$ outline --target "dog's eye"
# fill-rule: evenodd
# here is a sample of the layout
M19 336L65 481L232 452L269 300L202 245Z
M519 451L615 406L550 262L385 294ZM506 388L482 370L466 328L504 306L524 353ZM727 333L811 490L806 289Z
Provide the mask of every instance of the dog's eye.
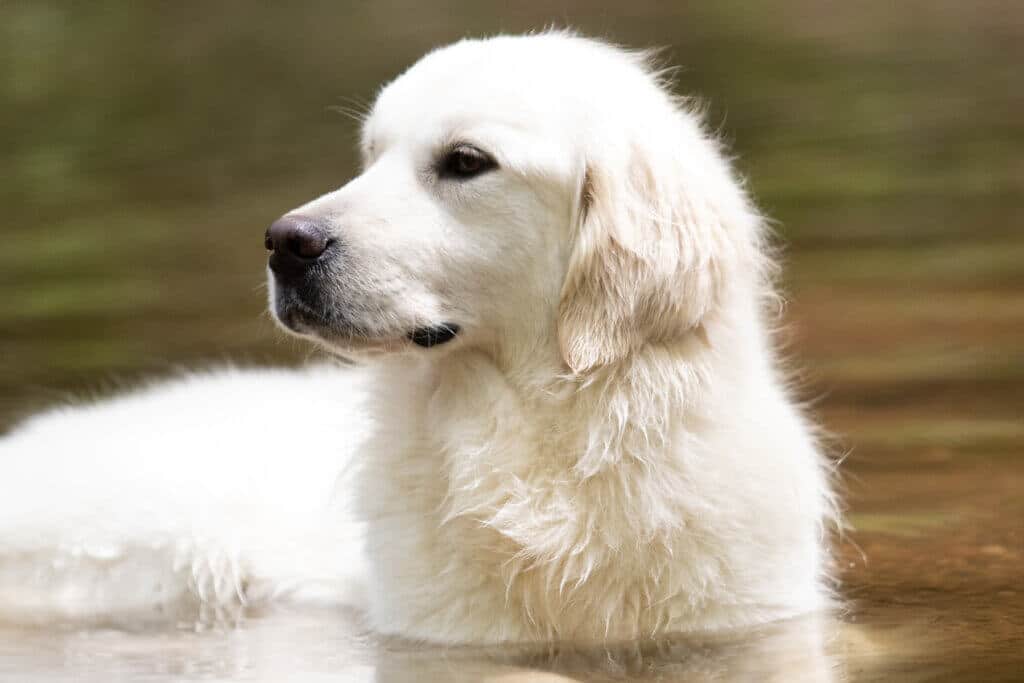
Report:
M468 179L479 175L496 167L496 163L485 153L473 146L462 144L453 148L443 157L440 167L440 176L455 179Z

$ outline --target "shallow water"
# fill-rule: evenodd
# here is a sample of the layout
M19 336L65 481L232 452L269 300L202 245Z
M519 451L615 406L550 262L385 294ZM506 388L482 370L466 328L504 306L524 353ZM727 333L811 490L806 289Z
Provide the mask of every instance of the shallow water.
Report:
M443 651L405 646L399 643L375 642L336 614L304 614L254 621L230 632L196 634L185 632L129 634L112 630L62 634L18 632L5 640L0 653L12 673L31 671L38 681L59 681L76 670L75 680L103 682L112 680L169 681L185 678L205 680L288 681L545 681L646 679L699 681L744 678L762 681L765 674L778 675L780 680L831 680L835 673L834 651L840 646L826 624L809 623L778 625L733 638L671 639L614 646L570 645L492 649L451 649Z
M925 681L944 680L1015 681L1024 679L1024 602L1020 586L1024 544L1024 469L1010 453L974 458L964 465L941 453L923 451L894 466L877 464L856 470L851 477L851 519L856 528L842 544L844 609L734 633L668 637L648 642L605 645L586 643L494 648L435 648L379 639L365 631L354 614L332 611L284 610L248 617L233 628L196 631L188 627L131 629L35 629L0 627L0 680L23 681L378 681L763 681Z
M762 5L735 1L679 4L639 0L628 3L478 3L464 7L415 3L3 3L0 7L0 301L0 427L69 393L105 393L143 376L226 359L294 364L309 354L301 344L281 339L263 314L263 229L277 214L341 183L352 173L354 126L329 107L359 108L388 79L430 47L463 35L568 23L634 45L668 45L680 90L708 97L710 123L724 130L757 197L786 241L786 340L802 371L801 391L837 439L852 528L839 544L844 611L749 632L614 646L560 645L557 649L439 650L373 640L346 614L282 612L250 617L233 631L0 629L0 681L338 680L420 681L613 680L1024 680L1024 169L1024 4L1009 2L826 3L792 0Z

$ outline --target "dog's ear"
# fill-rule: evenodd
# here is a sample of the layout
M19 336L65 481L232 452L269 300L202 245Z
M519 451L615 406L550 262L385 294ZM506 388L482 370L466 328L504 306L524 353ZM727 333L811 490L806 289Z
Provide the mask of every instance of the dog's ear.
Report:
M575 221L576 231L559 305L558 332L562 356L571 370L578 374L622 359L647 344L670 342L696 332L706 316L718 306L727 283L752 247L757 219L714 145L697 131L688 143L667 150L680 140L653 141L617 150L585 164ZM746 225L727 225L731 221Z

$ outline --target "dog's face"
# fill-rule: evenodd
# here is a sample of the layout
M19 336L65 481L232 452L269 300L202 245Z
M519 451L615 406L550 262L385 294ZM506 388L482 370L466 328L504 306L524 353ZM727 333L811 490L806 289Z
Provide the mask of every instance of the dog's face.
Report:
M382 92L363 129L363 172L345 186L287 214L269 234L272 309L283 326L346 352L428 348L445 342L482 343L522 326L536 325L538 307L553 312L564 267L574 200L577 153L569 137L556 128L548 97L531 104L520 99L526 85L512 74L489 72L456 48L429 56ZM312 243L303 255L303 242Z
M271 309L284 327L348 355L389 351L442 352L438 347L516 345L524 349L558 343L568 368L578 372L614 360L650 340L686 333L712 305L722 268L715 262L726 232L720 224L733 203L742 215L747 207L719 156L689 116L682 114L635 57L601 44L559 35L463 42L429 55L382 91L363 127L363 172L344 186L288 213L269 229ZM693 193L710 184L717 207ZM688 174L704 172L691 189L678 187Z

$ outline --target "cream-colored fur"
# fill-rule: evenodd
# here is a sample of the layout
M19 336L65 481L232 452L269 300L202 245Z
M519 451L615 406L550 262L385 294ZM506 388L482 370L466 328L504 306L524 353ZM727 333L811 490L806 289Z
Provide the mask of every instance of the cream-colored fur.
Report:
M327 224L345 250L321 285L317 309L290 327L336 353L369 361L365 370L311 369L261 390L261 372L183 380L177 391L208 399L219 386L225 415L214 425L186 406L171 414L165 388L115 403L39 418L0 443L0 468L22 472L0 503L0 614L92 616L167 606L144 590L158 573L163 591L222 611L288 594L320 601L358 602L376 631L432 641L474 643L565 638L619 639L750 624L819 609L828 604L826 535L834 512L826 461L777 368L763 308L774 298L760 218L697 116L669 94L645 56L562 33L461 42L430 54L382 91L364 125L365 171L351 183L294 211ZM487 152L498 167L468 181L445 180L433 170L445 149L463 141ZM433 349L416 348L405 337L413 327L446 322L460 325L457 338ZM139 584L140 597L127 602L104 588L104 567ZM264 469L250 488L227 485L232 470ZM245 433L231 415L265 415L256 433ZM66 481L61 466L73 457L84 493ZM55 562L69 568L33 584L39 566ZM271 305L279 314L289 305L278 282L271 287ZM47 581L64 587L65 600L47 594ZM210 448L206 430L217 431L219 448ZM82 440L96 428L104 433L99 442ZM216 497L226 484L234 497Z

